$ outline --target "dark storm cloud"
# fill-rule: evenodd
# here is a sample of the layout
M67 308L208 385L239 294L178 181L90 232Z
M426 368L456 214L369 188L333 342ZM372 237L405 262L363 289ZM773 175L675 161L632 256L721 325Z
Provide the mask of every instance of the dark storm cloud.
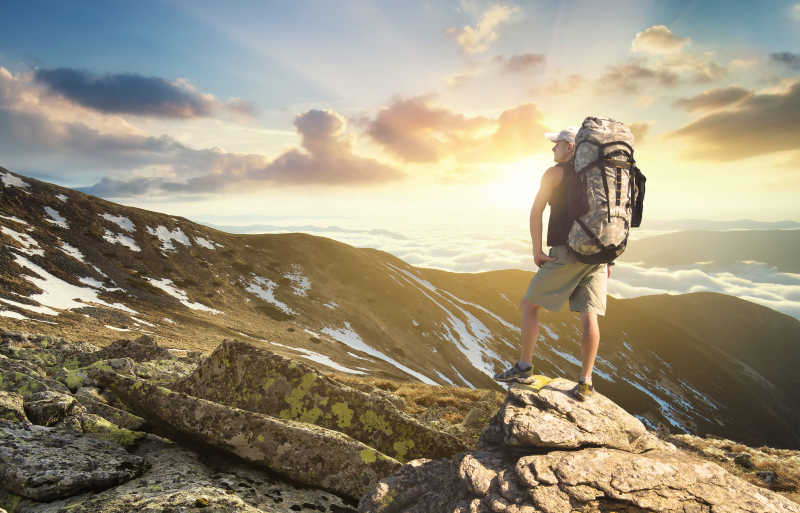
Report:
M184 81L170 82L160 77L148 77L132 73L97 75L86 71L68 68L37 70L33 76L36 82L47 87L53 93L58 94L77 104L105 113L120 113L169 118L189 118L209 116L221 109L227 109L239 115L253 115L253 106L237 98L225 104L215 99L212 95L200 93Z

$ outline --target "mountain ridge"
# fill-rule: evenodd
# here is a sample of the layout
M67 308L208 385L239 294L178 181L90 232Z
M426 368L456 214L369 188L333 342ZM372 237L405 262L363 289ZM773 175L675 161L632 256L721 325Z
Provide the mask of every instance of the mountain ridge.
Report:
M210 352L225 338L242 337L282 354L305 359L326 370L421 381L426 383L500 389L490 375L519 356L519 310L517 300L533 273L515 270L463 273L417 268L381 250L357 248L326 238L301 233L248 235L225 233L179 217L123 206L2 170L2 206L0 210L0 328L39 332L107 345L125 335L148 334L170 341L173 346ZM620 300L609 297L608 315L601 319L601 340L595 383L650 426L698 434L712 433L757 445L800 447L798 401L783 393L795 384L782 362L759 361L755 368L749 364L759 351L723 351L718 325L729 327L728 333L748 333L737 342L742 348L758 343L758 331L747 324L752 316L780 326L758 348L795 352L790 341L800 339L800 321L730 296L709 294ZM568 312L541 312L542 327L535 357L536 369L551 375L577 377L580 335L575 315ZM86 298L59 306L45 304L55 297L56 284ZM763 423L754 427L746 411L763 412ZM668 311L679 311L680 323L665 318ZM725 322L725 312L735 308L742 311ZM709 367L725 377L715 380L707 376ZM698 313L705 311L720 312L709 318ZM732 372L750 366L756 372Z

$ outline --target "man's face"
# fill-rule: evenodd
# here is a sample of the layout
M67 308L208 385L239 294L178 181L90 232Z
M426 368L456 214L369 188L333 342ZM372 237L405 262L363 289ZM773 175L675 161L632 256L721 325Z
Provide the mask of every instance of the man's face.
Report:
M565 141L558 141L552 148L554 155L554 161L559 162L566 162L571 158L574 147L573 143Z

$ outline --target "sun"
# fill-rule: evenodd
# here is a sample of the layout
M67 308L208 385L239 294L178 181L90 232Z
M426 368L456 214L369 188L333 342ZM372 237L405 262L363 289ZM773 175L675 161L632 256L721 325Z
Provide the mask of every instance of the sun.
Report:
M545 171L553 165L551 155L538 154L512 162L497 164L497 178L485 187L490 201L494 201L498 207L511 210L529 210L539 189L541 178Z

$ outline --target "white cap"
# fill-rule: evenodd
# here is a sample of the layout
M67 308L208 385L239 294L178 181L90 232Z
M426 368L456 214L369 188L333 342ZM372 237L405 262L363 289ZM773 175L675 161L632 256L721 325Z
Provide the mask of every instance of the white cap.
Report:
M579 127L577 126L570 126L565 128L559 132L546 132L544 136L552 142L565 141L572 143L574 143Z

